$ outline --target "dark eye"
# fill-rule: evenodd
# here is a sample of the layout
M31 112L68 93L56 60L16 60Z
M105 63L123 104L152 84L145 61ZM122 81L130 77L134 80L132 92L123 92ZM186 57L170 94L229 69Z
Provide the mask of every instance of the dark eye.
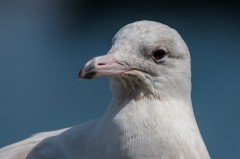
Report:
M159 49L155 50L152 54L153 59L159 61L157 60L161 60L166 54L168 52L164 49Z

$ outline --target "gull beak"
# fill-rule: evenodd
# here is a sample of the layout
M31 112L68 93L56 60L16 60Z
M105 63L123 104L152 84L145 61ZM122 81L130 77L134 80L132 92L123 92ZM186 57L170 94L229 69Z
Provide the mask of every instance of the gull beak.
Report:
M116 62L116 61L113 56L114 55L106 55L102 56L96 57L86 63L82 68L79 73L78 78L81 79L85 78L86 79L90 79L100 77L115 77L119 76L126 71L126 67Z

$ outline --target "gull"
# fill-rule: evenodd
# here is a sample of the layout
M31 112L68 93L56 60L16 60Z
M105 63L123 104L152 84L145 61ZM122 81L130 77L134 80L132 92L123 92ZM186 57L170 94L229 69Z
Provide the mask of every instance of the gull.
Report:
M110 79L110 86L112 93L112 99L108 108L102 118L90 121L70 128L49 132L44 132L17 143L0 149L0 158L3 159L108 159L211 159L200 133L193 111L191 99L191 73L190 54L186 44L177 31L164 24L158 22L143 20L126 25L117 32L112 41L112 46L106 55L96 57L87 62L82 68L79 74L79 78L91 79L101 77L106 77Z

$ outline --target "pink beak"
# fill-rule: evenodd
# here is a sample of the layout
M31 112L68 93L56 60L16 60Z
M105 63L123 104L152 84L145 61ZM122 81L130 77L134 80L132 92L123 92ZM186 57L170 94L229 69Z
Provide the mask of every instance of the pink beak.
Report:
M126 71L127 71L126 67L116 62L112 55L106 55L102 56L96 57L86 63L80 71L78 77L80 79L84 78L86 79L90 79L100 77L116 77L120 75L122 73Z

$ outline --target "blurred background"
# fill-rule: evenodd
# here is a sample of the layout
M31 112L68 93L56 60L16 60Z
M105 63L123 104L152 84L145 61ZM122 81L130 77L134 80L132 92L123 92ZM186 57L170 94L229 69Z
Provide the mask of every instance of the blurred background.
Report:
M0 0L0 147L13 143L28 137L34 133L59 129L76 125L82 122L101 117L105 111L111 98L107 79L77 80L77 75L80 68L86 61L93 57L106 54L111 45L111 39L120 28L129 23L140 20L152 20L161 22L175 28L182 36L188 45L191 53L192 61L192 80L193 88L192 97L195 114L203 137L212 158L221 159L234 159L239 158L240 138L240 82L240 6L230 1L182 1L166 0L162 1L142 0L135 1L59 0Z

